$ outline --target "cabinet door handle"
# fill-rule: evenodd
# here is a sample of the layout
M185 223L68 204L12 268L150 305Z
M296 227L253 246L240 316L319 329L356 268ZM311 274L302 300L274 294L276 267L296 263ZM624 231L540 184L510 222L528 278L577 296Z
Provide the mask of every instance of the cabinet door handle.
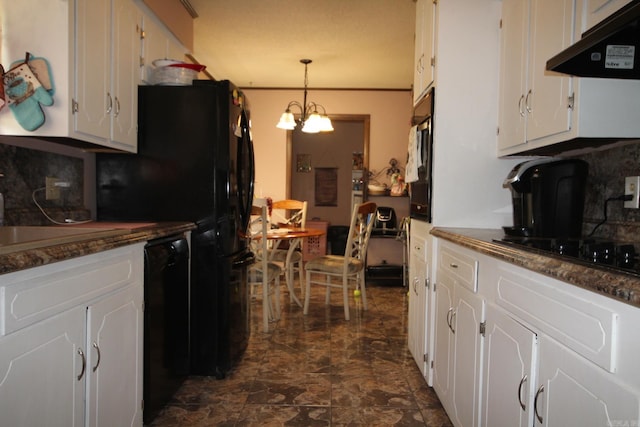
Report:
M453 333L455 334L455 331L453 327L453 321L455 316L455 312L453 307L452 307L448 310L447 317L447 322L448 326L452 332Z
M544 385L541 385L537 391L535 396L534 403L534 413L536 417L540 423L543 423L543 418L539 415L538 410L538 399L540 395L544 392Z
M110 93L108 91L107 96L107 108L106 113L109 114L110 114L113 108L113 100Z
M120 103L118 97L115 97L115 117L117 117L119 115L120 111Z
M527 94L525 100L525 107L527 112L530 113L532 112L530 101L531 96L532 94L532 90L530 89Z
M524 411L526 410L526 406L524 402L522 400L522 387L525 382L526 384L527 378L528 380L526 373L522 378L519 384L518 389L518 400L520 404L522 410Z
M97 355L97 360L95 365L92 369L92 372L95 372L99 366L101 359L101 354L100 349L97 343L95 342L93 342L92 347L96 349Z
M449 264L450 267L456 269L459 267L457 264L452 262L452 263Z
M523 107L524 95L521 95L518 102L518 109L519 113L523 118L525 114L525 112Z
M77 376L77 380L80 381L84 375L86 368L86 359L84 353L81 348L78 348L77 352L78 354L81 358L82 362L82 366L81 373Z
M456 332L453 326L454 321L456 314L456 310L452 311L451 319L451 323L450 327L453 334Z

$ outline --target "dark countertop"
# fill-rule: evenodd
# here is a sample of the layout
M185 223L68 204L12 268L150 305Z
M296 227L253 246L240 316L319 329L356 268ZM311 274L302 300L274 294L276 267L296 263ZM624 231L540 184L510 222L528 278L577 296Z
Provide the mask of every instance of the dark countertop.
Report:
M86 239L71 242L2 254L0 254L0 274L4 274L95 253L128 245L186 232L196 228L196 224L187 222L147 223L138 224L134 223L107 223L93 222L84 225L88 227L101 227L107 230L113 229L113 233L100 232L98 237L93 237L90 233L85 235Z
M640 274L620 272L606 267L584 265L566 258L559 255L539 253L508 246L493 241L493 239L501 239L504 235L503 231L498 229L442 228L436 227L430 231L433 236L444 239L479 252L508 262L518 266L621 301L640 308Z

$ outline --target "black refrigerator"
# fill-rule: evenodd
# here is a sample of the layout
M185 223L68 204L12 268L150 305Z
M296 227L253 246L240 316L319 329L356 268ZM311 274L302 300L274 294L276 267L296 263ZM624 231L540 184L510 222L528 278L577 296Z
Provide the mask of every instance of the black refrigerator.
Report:
M196 375L212 375L222 379L244 351L249 340L249 294L246 277L248 265L253 262L253 255L239 233L247 228L253 194L254 168L253 148L250 134L249 115L242 93L229 81L195 80L191 86L139 86L138 154L100 153L96 155L97 191L97 219L104 221L192 221L198 226L191 236L190 291L190 324L189 328L190 372Z

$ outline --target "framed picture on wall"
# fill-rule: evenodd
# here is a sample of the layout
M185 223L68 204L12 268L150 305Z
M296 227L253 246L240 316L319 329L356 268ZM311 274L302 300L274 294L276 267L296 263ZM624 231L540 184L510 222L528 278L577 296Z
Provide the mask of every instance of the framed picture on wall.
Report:
M296 168L297 172L307 173L311 171L311 155L309 154L297 154L297 159Z
M315 206L337 206L338 200L337 184L338 180L338 168L315 168Z

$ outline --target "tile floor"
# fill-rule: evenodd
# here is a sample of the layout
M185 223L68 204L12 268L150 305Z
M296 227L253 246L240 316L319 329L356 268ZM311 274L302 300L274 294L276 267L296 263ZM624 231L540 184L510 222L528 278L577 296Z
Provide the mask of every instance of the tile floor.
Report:
M279 320L271 324L269 333L262 332L260 300L252 301L251 338L244 356L225 379L217 380L212 377L190 377L176 394L174 398L152 423L153 427L176 426L393 426L452 426L432 388L427 386L407 348L407 297L405 288L369 285L367 289L369 310L362 310L360 299L351 298L351 320L345 322L340 291L332 293L332 306L325 306L323 287L313 286L310 313L305 317L300 307L290 302L285 285L281 294L283 311Z

